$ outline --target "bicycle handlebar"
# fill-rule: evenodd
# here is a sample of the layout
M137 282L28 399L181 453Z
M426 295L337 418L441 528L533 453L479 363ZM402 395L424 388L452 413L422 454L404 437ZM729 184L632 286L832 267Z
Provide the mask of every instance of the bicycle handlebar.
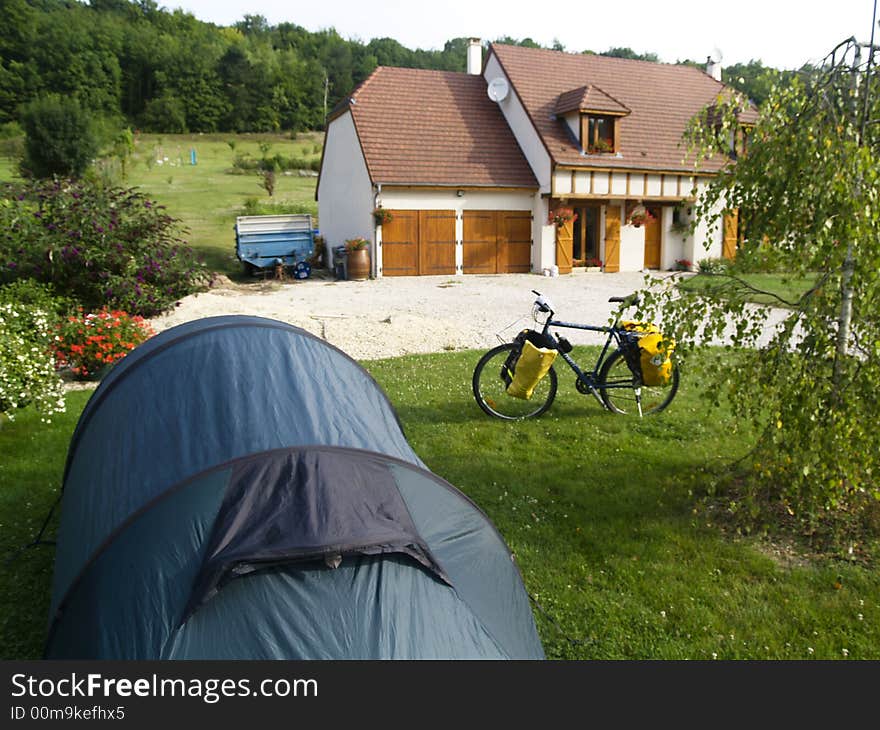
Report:
M544 313L552 313L553 309L552 305L548 299L535 290L531 290L537 297L534 303L538 310Z

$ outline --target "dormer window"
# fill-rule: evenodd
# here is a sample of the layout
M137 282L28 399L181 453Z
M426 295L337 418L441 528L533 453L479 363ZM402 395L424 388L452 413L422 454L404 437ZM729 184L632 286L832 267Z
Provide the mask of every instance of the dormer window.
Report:
M746 154L749 144L749 139L757 119L757 112L752 104L736 91L726 90L718 96L716 101L701 112L703 125L707 128L712 128L718 142L719 152L734 160Z
M610 116L602 116L586 114L581 114L582 125L581 142L582 149L588 154L607 153L617 152L616 136L617 118Z
M565 120L578 139L583 154L620 153L620 120L631 112L628 108L595 85L587 85L562 94L558 97L555 112L557 118Z

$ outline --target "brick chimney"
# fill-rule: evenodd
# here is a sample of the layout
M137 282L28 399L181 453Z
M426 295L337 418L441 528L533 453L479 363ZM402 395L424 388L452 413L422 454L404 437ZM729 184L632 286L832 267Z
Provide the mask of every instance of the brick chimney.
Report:
M470 38L467 50L467 73L473 75L480 75L482 71L482 48L480 38Z

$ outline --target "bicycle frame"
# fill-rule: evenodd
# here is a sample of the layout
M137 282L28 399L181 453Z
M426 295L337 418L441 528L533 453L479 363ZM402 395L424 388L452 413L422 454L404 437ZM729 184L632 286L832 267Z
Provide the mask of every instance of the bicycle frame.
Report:
M576 375L578 383L582 383L605 408L605 406L597 390L598 387L610 388L631 386L618 385L599 386L598 379L599 372L609 352L612 342L619 347L619 336L615 327L607 326L589 325L556 320L550 316L545 322L542 329L542 335L552 342L562 358ZM569 352L563 351L559 346L559 337L550 331L550 327L555 327L585 331L607 333L607 337L596 362L591 371L584 371L572 357Z

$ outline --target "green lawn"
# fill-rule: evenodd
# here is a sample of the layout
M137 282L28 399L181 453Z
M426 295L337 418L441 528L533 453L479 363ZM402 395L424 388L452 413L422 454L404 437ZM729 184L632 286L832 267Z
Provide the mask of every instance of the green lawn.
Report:
M715 469L748 450L748 435L734 431L730 414L707 407L700 395L712 386L699 377L698 365L683 374L681 391L666 413L643 421L605 413L593 399L575 393L573 378L560 372L560 392L549 414L524 424L501 422L485 416L473 402L469 379L480 352L457 352L365 362L395 404L410 443L431 469L467 493L491 518L515 554L527 588L540 605L535 617L548 658L587 659L880 659L880 578L874 569L806 559L789 550L732 534L698 503ZM88 394L69 394L69 412L46 427L27 410L0 429L0 546L7 555L32 538L57 493L67 442ZM44 636L53 548L36 546L3 567L0 589L3 658L39 657Z
M139 188L166 207L170 215L180 219L187 230L184 238L202 254L211 269L229 275L240 274L241 266L235 257L234 221L248 198L270 201L268 194L260 185L260 177L255 174L230 174L235 156L246 154L255 159L262 158L261 142L270 145L266 155L303 158L310 161L320 158L323 133L305 133L292 140L288 136L260 134L234 135L139 135L133 157L128 169L125 185ZM289 175L278 173L272 202L301 204L306 212L317 214L315 194L316 177L301 176L295 172ZM0 182L15 178L15 164L6 157L0 160ZM191 164L191 150L195 152L196 165Z
M752 303L785 306L793 304L815 284L813 279L805 279L784 274L770 273L762 273L740 274L735 274L744 284L726 275L700 274L683 280L679 285L680 289L707 296L722 298L743 299Z

